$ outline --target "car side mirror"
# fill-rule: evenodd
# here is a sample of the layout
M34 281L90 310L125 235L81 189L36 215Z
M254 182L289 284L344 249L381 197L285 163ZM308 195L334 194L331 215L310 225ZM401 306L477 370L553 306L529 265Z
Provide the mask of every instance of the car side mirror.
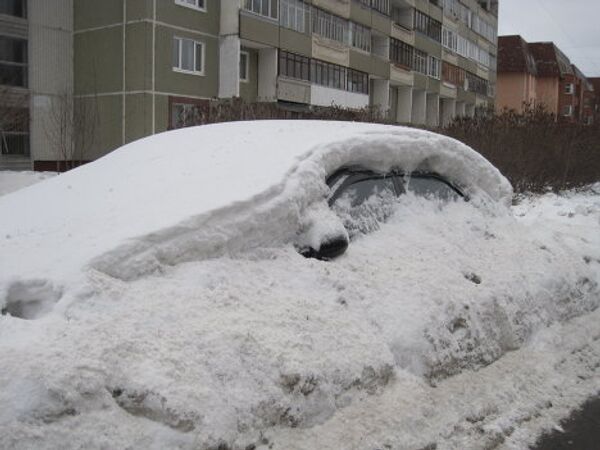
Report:
M349 246L349 237L347 231L339 217L330 209L326 202L322 202L312 206L306 211L302 225L301 231L295 244L298 250L303 256L323 260L329 260L337 257L343 254Z
M308 258L315 258L321 260L329 260L337 257L343 254L347 250L349 243L347 235L340 235L321 243L318 249L310 247L305 248L299 251L302 255Z

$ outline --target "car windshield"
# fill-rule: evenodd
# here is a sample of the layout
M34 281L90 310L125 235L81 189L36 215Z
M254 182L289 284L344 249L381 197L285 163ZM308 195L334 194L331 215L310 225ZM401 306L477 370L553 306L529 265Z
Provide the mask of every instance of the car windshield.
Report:
M368 233L378 229L380 224L388 219L394 211L399 195L409 192L415 195L444 202L453 201L461 198L462 194L440 177L434 174L425 174L415 173L408 175L395 173L389 174L379 174L367 171L340 171L329 178L328 183L332 190L329 202L332 209L342 220L349 234L351 239L360 234Z
M445 201L451 201L460 199L461 195L452 187L447 183L436 176L428 175L413 175L408 177L398 177L401 181L405 180L404 185L406 191L414 193L416 196L420 196L428 198L436 198Z
M379 228L379 223L383 222L392 214L396 196L394 185L392 178L374 177L359 175L354 175L345 180L332 200L332 208L342 220L351 238L357 234L370 232Z

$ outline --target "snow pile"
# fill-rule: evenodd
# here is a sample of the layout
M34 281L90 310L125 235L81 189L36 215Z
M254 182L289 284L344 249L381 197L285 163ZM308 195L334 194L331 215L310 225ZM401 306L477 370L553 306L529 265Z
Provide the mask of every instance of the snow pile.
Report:
M90 274L87 297L67 307L64 321L50 315L33 322L4 317L0 323L0 352L3 362L0 419L0 446L14 448L56 448L68 441L73 447L196 448L245 448L249 446L281 448L421 448L436 442L439 448L480 448L505 440L523 443L518 427L542 420L553 402L570 406L593 392L600 349L597 325L599 300L595 267L567 247L561 233L549 241L536 239L528 227L505 215L493 215L469 203L457 202L445 206L406 195L389 221L372 234L353 240L346 254L332 263L304 259L290 246L249 251L239 255L186 263L170 268L163 274L124 283L99 272ZM568 318L583 316L569 325ZM555 400L560 389L565 398Z
M50 172L15 171L0 171L0 196L5 195L32 185L56 175L56 173Z
M15 210L22 223L9 219L0 236L9 235L2 243L4 301L0 318L0 448L282 448L483 448L504 443L518 447L598 388L600 275L598 194L577 194L524 201L515 219L504 206L511 196L510 186L494 168L461 144L429 133L372 125L289 122L216 125L167 134L134 144L100 161L0 200L0 211L28 198L40 215ZM292 245L300 238L313 244L340 231L326 203L325 177L341 166L358 164L380 171L400 165L405 170L424 168L442 173L462 186L474 201L444 203L406 195L395 204L387 220L368 235L355 237L345 254L331 263L301 257ZM68 199L57 206L64 219L45 203L59 193ZM265 137L281 133L280 146L265 145ZM232 170L237 155L242 166Z
M165 267L181 262L289 241L298 230L304 208L325 196L325 177L342 165L360 164L377 170L399 165L406 170L422 167L445 174L481 202L507 202L511 194L511 187L498 171L479 155L457 141L427 132L388 126L337 122L260 121L211 125L168 132L132 143L95 162L20 192L0 198L0 212L5 219L0 223L0 236L4 261L11 261L0 273L0 294L17 281L45 279L52 285L51 293L73 284L88 265L123 279L133 279L148 273L159 272ZM37 207L22 208L23 202Z

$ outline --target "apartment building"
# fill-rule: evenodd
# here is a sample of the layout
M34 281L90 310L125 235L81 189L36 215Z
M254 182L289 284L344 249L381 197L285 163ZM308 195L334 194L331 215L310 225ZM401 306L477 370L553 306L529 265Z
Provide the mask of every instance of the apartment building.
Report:
M71 92L73 117L91 117L94 134L77 147L86 149L81 159L94 159L126 143L154 133L201 122L211 100L238 97L250 102L275 102L283 108L298 110L335 105L350 108L376 107L396 122L436 127L459 115L474 115L476 109L492 106L495 98L498 0L107 0L70 0L71 10L57 8L51 13L65 21L57 28L71 35L70 64L64 63L65 84L51 92ZM33 139L36 116L30 116L31 135L28 152L35 169L51 169L60 157L60 151L50 143ZM20 19L32 26L34 10L43 2L47 10L56 2L69 6L68 0L29 0L26 17ZM29 100L29 104L38 104L51 117L56 104ZM30 73L43 70L43 63L30 61ZM47 51L45 58L55 58L55 52Z
M57 135L49 117L49 106L54 99L68 93L72 93L73 71L72 35L73 9L72 0L0 0L0 169L28 169L32 167L31 148L48 151L48 135Z
M529 105L543 105L561 121L578 122L589 124L593 123L595 91L593 85L585 76L553 42L528 43L520 36L501 36L498 41L497 95L496 104L497 110L510 109L521 112Z

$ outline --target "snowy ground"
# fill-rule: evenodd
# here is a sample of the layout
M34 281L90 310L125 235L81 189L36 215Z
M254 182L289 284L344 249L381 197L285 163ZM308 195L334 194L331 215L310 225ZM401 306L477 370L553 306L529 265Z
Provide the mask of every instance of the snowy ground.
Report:
M37 183L38 182L56 175L55 173L51 172L14 171L0 171L0 196L4 195Z
M509 214L463 202L441 205L410 196L403 197L394 216L377 231L352 242L346 254L332 262L304 259L289 244L247 249L209 259L180 261L156 273L127 280L111 277L106 271L89 270L85 283L65 295L52 312L31 321L0 315L0 448L160 448L389 449L524 448L590 396L600 391L600 290L600 188L596 186L583 192L527 197Z

